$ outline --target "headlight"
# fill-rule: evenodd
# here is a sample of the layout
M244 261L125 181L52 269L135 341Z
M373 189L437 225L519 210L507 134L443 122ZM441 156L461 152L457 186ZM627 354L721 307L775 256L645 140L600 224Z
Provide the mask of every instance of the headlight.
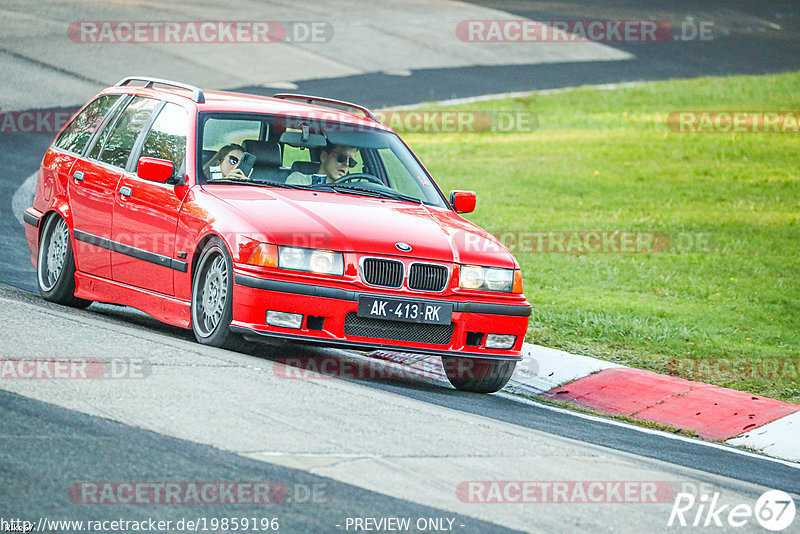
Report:
M337 257L336 254L330 251L315 250L315 251L311 253L309 260L309 266L311 271L317 273L330 273L335 267Z
M462 265L460 269L460 287L463 289L522 293L521 274L517 271L510 269L492 268L468 265Z
M488 289L495 291L510 291L513 284L513 270L490 269L486 269L485 274L485 284Z
M289 247L279 247L279 268L298 270L304 270L303 268L306 264L307 257L306 256L305 249Z
M344 265L342 253L325 250L319 250L295 247L290 247L278 246L278 267L285 269L306 271L320 274L343 275L344 270L343 265Z
M480 289L484 283L484 275L483 268L475 266L462 266L460 276L460 286L465 289Z

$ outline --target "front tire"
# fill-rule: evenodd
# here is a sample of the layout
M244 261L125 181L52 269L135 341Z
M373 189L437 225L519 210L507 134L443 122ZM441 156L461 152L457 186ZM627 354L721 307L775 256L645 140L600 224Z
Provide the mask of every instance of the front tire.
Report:
M89 306L92 301L75 297L75 264L69 228L65 220L58 213L48 217L44 222L44 226L40 235L37 263L37 277L40 294L45 300L77 308L84 308Z
M198 265L193 278L191 307L192 327L196 338L201 344L237 350L243 346L243 339L230 331L233 312L233 272L232 261L222 240L214 236L205 246L198 259Z
M492 393L498 391L504 387L510 379L514 371L517 362L512 360L492 360L477 358L467 358L443 356L442 361L445 372L450 383L458 390L480 393Z

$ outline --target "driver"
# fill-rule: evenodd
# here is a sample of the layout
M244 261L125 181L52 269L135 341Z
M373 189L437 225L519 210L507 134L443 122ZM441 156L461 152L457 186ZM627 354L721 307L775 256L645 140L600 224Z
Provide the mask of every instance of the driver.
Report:
M220 179L226 179L249 180L250 175L245 175L242 170L238 168L240 162L245 152L244 148L238 144L233 143L224 146L217 151L203 167L204 172L207 178L211 180ZM250 174L253 174L251 169Z
M348 174L350 169L356 166L357 162L354 157L357 155L357 148L337 145L329 145L322 148L320 152L320 166L317 174L326 175L326 183L334 182ZM294 172L287 177L285 184L307 185L312 185L312 176L298 172Z

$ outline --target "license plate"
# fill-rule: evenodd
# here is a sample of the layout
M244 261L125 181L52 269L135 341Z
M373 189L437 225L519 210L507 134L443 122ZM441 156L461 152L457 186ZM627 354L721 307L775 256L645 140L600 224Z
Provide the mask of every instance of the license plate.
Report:
M430 324L450 324L453 307L451 303L434 303L419 301L362 296L359 299L357 315L363 317L397 321Z

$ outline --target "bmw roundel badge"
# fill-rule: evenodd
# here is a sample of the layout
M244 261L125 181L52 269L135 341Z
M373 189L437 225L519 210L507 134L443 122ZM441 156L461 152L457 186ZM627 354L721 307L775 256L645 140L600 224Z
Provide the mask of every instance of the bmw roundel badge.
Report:
M409 252L412 248L409 244L402 242L397 242L399 243L395 243L395 247L399 250L403 252Z

